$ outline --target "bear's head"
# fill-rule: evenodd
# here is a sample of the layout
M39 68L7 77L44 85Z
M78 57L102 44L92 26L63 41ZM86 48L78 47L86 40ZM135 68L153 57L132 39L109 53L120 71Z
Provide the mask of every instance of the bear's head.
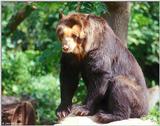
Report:
M102 36L100 39L101 34L103 33L104 25L105 21L101 18L93 15L87 14L75 13L77 14L70 14L66 16L62 14L58 25L56 31L59 39L62 45L62 51L65 53L72 53L77 55L77 56L82 58L89 50L97 48L100 43L101 42L98 42L102 40Z

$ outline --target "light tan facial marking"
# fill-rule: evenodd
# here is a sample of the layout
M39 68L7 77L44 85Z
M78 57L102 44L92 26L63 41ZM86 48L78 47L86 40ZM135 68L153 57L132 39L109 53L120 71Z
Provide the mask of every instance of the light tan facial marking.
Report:
M79 37L81 30L80 26L76 25L75 24L72 28L73 35L74 33L77 37L78 35Z
M73 34L77 36L78 37L80 37L81 31L81 30L80 26L76 25L75 25L71 28L66 26L62 26L59 28L63 31L63 35L65 35L62 37L72 37Z
M62 51L66 53L73 53L77 55L78 59L80 59L84 56L83 52L84 53L82 46L81 39L85 38L84 37L84 32L80 31L82 30L80 25L74 25L71 27L69 27L65 25L60 25L57 31L58 31L58 34L61 41L62 47ZM64 34L62 35L59 34Z
M85 33L84 32L79 25L74 25L72 28L73 33L78 36L78 37L82 39L85 38Z
M69 53L73 52L77 45L77 44L72 37L64 37L62 40L62 51L68 53Z
M64 37L71 37L72 31L73 30L68 27L66 27L63 29Z

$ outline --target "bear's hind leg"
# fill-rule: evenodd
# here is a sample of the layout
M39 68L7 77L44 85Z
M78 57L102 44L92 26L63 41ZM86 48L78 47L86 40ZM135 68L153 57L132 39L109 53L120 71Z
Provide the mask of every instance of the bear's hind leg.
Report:
M122 76L117 76L119 77L115 77L113 81L109 84L109 87L107 93L106 101L107 105L106 106L106 110L104 108L104 111L99 111L94 115L93 119L98 122L103 123L109 123L109 122L121 120L126 119L131 117L132 112L136 113L137 117L139 114L139 112L143 107L141 103L141 97L137 97L140 95L138 95L141 88L132 80L126 77ZM135 108L133 107L134 105L135 107ZM107 110L107 112L105 111Z

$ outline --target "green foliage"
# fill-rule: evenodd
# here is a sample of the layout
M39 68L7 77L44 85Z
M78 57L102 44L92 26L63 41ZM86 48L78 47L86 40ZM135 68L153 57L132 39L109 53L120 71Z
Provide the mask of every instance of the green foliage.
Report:
M55 118L55 110L58 105L59 101L60 94L59 93L59 88L58 83L59 85L59 79L56 73L54 75L46 73L46 70L43 64L39 62L38 58L40 54L40 52L38 51L28 50L24 52L10 52L4 53L4 49L3 51L2 60L2 76L3 80L2 85L3 94L6 95L25 96L25 95L30 96L36 100L37 104L37 114L38 120L37 118L37 123L41 123L42 120L47 120L47 122L52 122L53 124L53 118ZM57 70L52 70L55 71Z
M160 47L158 42L159 38L159 32L158 21L159 23L158 14L158 7L157 3L147 3L143 2L138 4L136 3L133 4L131 19L129 26L129 33L128 40L129 38L129 43L128 43L130 48L133 52L137 58L142 64L146 64L159 63L159 55ZM143 59L143 60L141 59L142 57Z
M38 118L37 122L40 124L41 124L41 121L45 120L49 123L53 123L53 119L56 118L55 113L56 108L58 105L60 101L58 100L60 96L60 93L59 95L60 90L58 85L59 81L59 79L56 75L56 77L50 74L47 75L39 77L33 77L32 80L32 84L31 82L32 89L28 92L28 96L29 95L35 98L38 102L37 107L39 109L35 109L37 110Z
M158 83L158 78L159 78L158 74L159 56L160 51L159 38L159 15L158 10L159 8L158 3L154 2L135 2L133 3L132 4L131 15L129 24L128 33L128 46L131 51L138 61L142 68L145 76L146 76L146 80L149 87L151 87L154 80L154 83Z
M75 96L74 96L72 101L74 102L72 103L78 104L82 104L80 103L84 102L84 100L87 94L86 93L87 90L85 86L84 85L82 78L79 83L79 86L76 92L75 91Z
M37 124L45 123L46 124L51 123L52 125L56 118L55 111L60 101L59 76L60 61L61 49L55 32L57 24L59 20L59 12L63 11L64 15L65 14L76 12L89 13L95 14L99 16L107 12L106 6L101 2L2 2L2 91L3 95L9 95L22 96L27 95L33 97L37 102ZM144 70L149 69L149 72L153 69L158 69L154 66L158 64L158 60L159 56L158 31L158 4L155 2L133 2L132 5L132 11L129 25L128 46ZM7 31L6 27L10 20L12 16L16 14L20 10L26 6L26 5L35 6L38 8L30 14L18 27L15 32L8 36L4 35ZM86 95L86 87L85 89L82 79L73 99L73 103L81 103L84 99ZM150 86L156 85L158 83L156 75L151 77L146 73L146 78L148 81ZM153 112L153 117L157 114ZM148 65L151 66L151 70L149 68Z
M160 110L159 105L160 107L159 102L157 105L152 108L147 116L143 118L144 120L148 119L153 120L151 121L158 123L156 124L160 124Z

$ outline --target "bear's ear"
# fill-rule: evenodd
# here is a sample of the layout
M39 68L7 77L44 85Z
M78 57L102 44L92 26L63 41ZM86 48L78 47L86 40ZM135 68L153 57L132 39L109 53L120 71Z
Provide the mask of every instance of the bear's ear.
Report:
M66 16L62 13L64 12L59 12L59 19L62 19Z

